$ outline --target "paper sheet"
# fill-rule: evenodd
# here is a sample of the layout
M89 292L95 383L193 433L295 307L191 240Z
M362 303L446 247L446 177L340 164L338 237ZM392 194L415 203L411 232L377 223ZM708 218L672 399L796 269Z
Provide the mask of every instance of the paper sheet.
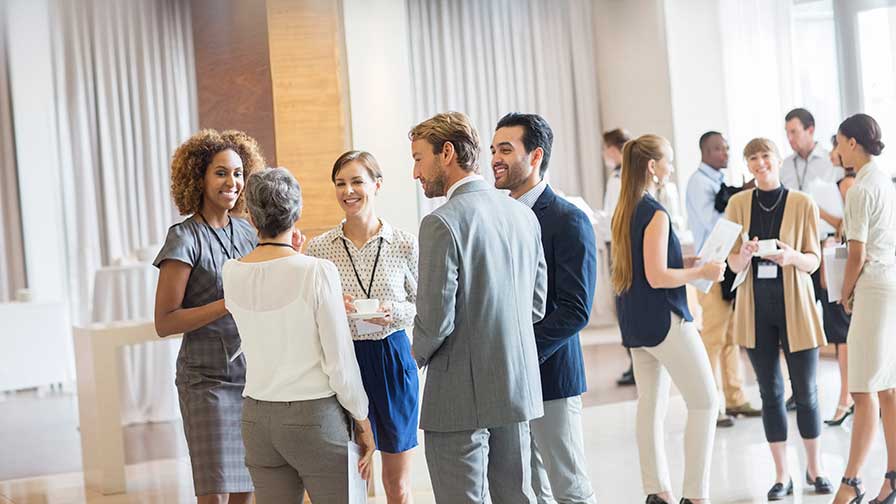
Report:
M821 179L817 179L812 181L807 189L807 193L811 196L818 207L833 216L838 218L842 218L844 213L844 207L839 188L836 183L825 181ZM822 219L820 219L819 233L822 237L837 232L832 226Z
M721 217L716 223L712 231L704 243L698 255L699 259L697 264L703 264L709 261L725 261L736 241L743 226ZM690 283L703 293L709 292L713 282L701 279Z
M361 456L361 447L353 441L348 441L348 467L347 467L349 478L349 504L367 504L367 482L361 476L358 470L358 466Z
M843 287L845 271L848 253L847 249L845 245L836 246L823 249L823 255L825 279L827 287L829 302L834 303L839 302L841 297Z
M747 277L748 273L750 270L750 264L747 267L736 275L735 279L732 284L731 289L732 292L736 290L744 281ZM749 241L749 236L746 232L742 232L741 237L743 242Z

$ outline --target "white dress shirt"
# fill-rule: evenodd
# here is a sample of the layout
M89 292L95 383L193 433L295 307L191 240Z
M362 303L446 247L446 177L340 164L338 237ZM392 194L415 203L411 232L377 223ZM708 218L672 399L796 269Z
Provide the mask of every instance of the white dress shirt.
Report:
M517 199L518 202L525 204L528 208L533 208L535 204L547 188L547 183L545 180L541 180L538 184Z
M717 222L724 215L715 209L716 196L724 182L725 175L721 171L714 168L705 163L701 163L697 170L691 175L686 188L686 208L689 226L694 236L695 250L699 252Z
M835 183L843 177L844 173L842 169L833 166L830 160L829 153L817 143L807 159L803 159L795 152L784 160L781 168L780 175L782 185L789 189L804 192L808 191L812 182L818 178L826 182Z
M456 182L448 189L446 194L446 198L450 199L453 194L458 188L467 183L477 180L484 180L484 178L478 174L474 173L470 175L461 179Z
M299 254L253 264L232 259L225 263L222 271L225 305L235 320L241 339L241 346L246 359L246 382L243 395L260 401L279 402L303 401L335 396L339 402L355 419L362 420L368 417L368 399L363 386L344 307L339 275L335 266L328 261Z
M353 340L375 340L384 339L397 330L411 328L416 314L416 299L419 249L416 236L393 227L387 222L381 220L381 229L359 249L343 234L344 221L337 227L311 240L305 250L308 255L328 260L335 264L341 279L343 292L357 299L368 298L364 291L372 284L371 298L391 302L393 323L387 327L378 326L364 321L352 320L350 324ZM374 264L377 264L375 279L371 282ZM351 261L346 253L346 247L351 255ZM358 277L364 284L363 289L358 281ZM379 250L379 261L375 260Z
M620 170L616 169L607 180L607 183L605 192L603 209L609 218L612 218L614 212L619 200L621 189L621 181Z

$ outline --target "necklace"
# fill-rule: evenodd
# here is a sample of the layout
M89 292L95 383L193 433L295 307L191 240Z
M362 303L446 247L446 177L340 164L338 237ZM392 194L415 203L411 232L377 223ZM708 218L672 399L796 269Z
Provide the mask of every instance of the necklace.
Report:
M235 258L237 254L236 255L234 240L234 232L232 223L232 219L228 216L228 224L225 228L229 228L230 232L229 235L230 247L229 251L223 241L215 230L208 222L200 211L199 216L202 220L209 231L214 237L219 244L225 256L229 259ZM226 237L227 233L228 232L224 231Z
M284 247L293 248L292 245L284 243L268 242L259 242L257 246L259 247L262 246L273 246Z
M763 205L759 196L759 191L758 187L755 193L757 202L761 209L768 213L773 212L782 200L784 193L784 189L779 187L779 194L777 199L771 207L767 207Z

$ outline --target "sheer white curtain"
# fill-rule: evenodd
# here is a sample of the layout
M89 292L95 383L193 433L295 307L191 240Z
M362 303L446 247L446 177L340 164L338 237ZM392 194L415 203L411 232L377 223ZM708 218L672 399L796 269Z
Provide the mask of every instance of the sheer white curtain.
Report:
M177 215L169 195L169 162L174 149L197 128L196 95L189 2L181 0L52 0L50 6L53 39L55 86L58 102L58 126L66 242L72 312L75 322L87 321L94 271L116 258L128 256L138 248L161 242Z
M26 287L25 267L19 203L16 157L15 158L13 121L7 71L6 21L5 3L0 3L0 302L7 301L13 297L17 289Z
M480 157L481 172L488 180L492 180L489 149L496 122L507 112L539 113L550 123L555 136L548 173L551 185L567 194L583 196L592 207L597 208L603 194L597 78L595 66L591 0L408 0L415 113L418 121L444 111L462 111L471 117L480 135L483 148ZM438 203L427 200L421 196L421 215L425 215Z
M729 123L728 131L733 160L739 160L743 147L752 138L762 136L772 139L784 153L789 149L784 130L784 115L794 106L794 101L799 97L792 43L792 0L721 0L720 11L725 84ZM732 165L742 164L735 161Z

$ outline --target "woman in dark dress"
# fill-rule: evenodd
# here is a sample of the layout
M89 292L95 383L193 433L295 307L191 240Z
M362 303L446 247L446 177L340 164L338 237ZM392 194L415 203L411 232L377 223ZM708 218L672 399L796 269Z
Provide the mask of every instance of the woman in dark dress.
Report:
M160 271L156 297L155 326L160 337L184 333L177 363L176 382L186 438L190 455L195 492L199 504L226 503L248 504L252 499L253 485L244 461L245 456L241 432L242 393L245 383L245 359L239 354L240 338L234 321L224 305L221 271L225 261L241 257L253 249L257 241L256 232L246 220L230 215L242 211L244 182L253 171L261 169L265 165L255 140L240 131L202 130L183 143L174 154L171 170L171 193L180 213L189 217L169 229L166 241L154 262Z

